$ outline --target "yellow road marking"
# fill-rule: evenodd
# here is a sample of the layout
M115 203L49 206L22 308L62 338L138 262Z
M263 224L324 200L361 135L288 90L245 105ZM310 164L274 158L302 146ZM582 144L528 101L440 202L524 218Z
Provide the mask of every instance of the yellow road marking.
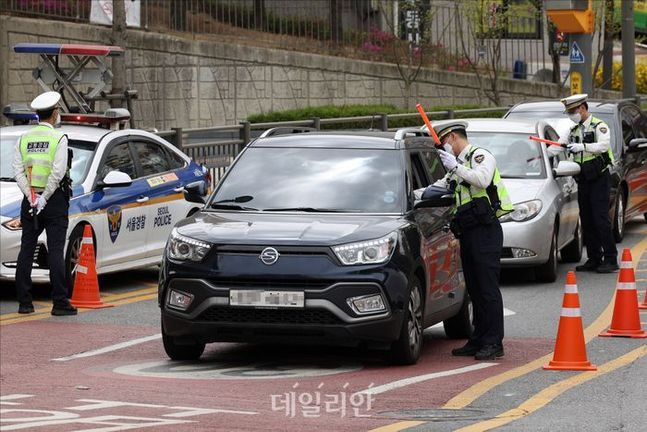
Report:
M418 426L426 422L420 421L403 421L400 422L384 426L374 429L370 430L370 432L396 432L401 431L405 429Z
M487 392L501 384L515 378L522 376L539 368L552 359L552 352L540 358L518 367L488 378L472 386L450 399L443 407L447 409L462 409ZM597 319L584 330L585 339L587 343L607 327L611 319L615 300L615 290L611 300ZM632 248L631 252L635 263L641 257L647 248L647 237Z
M647 354L647 346L642 346L626 354L612 360L598 367L598 371L583 372L571 377L557 382L547 387L525 401L517 407L500 414L494 418L459 429L455 432L480 432L489 430L510 423L526 416L538 410L554 400L558 396L571 389L588 381L606 374L635 361Z
M102 295L102 299L107 303L113 304L114 306L129 304L141 301L153 299L157 297L157 288L150 287L118 294L106 294ZM14 313L4 314L0 316L0 326L43 319L51 317L50 303L38 302L39 304L43 303L48 307L43 310L39 308L35 313L26 315ZM84 313L94 310L92 309L79 308L79 313Z

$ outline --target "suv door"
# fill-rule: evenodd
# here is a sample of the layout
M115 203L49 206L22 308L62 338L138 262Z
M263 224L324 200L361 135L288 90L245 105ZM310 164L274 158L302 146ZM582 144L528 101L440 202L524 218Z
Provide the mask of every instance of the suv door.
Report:
M626 218L631 218L647 212L647 149L643 149L635 152L627 152L627 147L630 141L635 138L647 138L647 116L636 107L632 105L627 105L621 110L622 132L624 151L624 162L625 176L629 191L626 206Z
M458 279L459 246L458 242L448 229L448 225L451 214L451 207L445 208L422 208L414 210L413 215L422 236L421 241L421 253L426 269L427 278L426 308L426 319L433 319L433 314L446 309L457 300L460 296L449 297L449 293L458 289L461 285ZM445 170L436 152L429 149L414 149L409 152L409 161L412 177L419 183L419 187L423 188L441 179L445 174ZM418 186L414 183L414 189Z
M133 261L145 257L145 227L147 223L147 211L137 199L145 190L145 182L138 178L137 170L129 142L121 139L108 145L100 164L96 180L102 180L108 172L116 170L126 173L133 179L132 186L96 189L91 198L91 203L96 203L95 211L105 212L106 217L105 223L100 223L95 228L98 242L97 247L97 257L98 265L102 267Z
M146 235L147 257L160 256L172 229L176 222L186 217L189 210L189 205L183 197L183 184L173 167L176 166L167 150L161 144L143 137L132 137L132 144L138 166L146 188L140 199L144 201L148 212Z

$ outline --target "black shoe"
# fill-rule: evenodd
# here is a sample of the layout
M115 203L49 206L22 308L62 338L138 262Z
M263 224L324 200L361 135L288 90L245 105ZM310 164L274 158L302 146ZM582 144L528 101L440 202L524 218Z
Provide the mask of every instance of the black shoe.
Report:
M35 310L33 305L30 301L30 303L20 303L19 306L18 313L21 314L27 314L34 313Z
M483 346L479 351L475 353L475 360L494 360L497 358L503 357L504 353L503 346L499 344L492 344Z
M56 316L60 316L77 315L78 311L75 307L70 304L66 304L68 305L56 305L52 308L51 313L52 315Z
M612 262L605 262L600 265L596 268L597 273L614 273L618 271L619 267L616 263Z
M462 347L454 349L451 352L453 356L471 356L475 355L479 350L481 348L468 342Z
M601 264L599 261L589 259L582 265L576 266L576 271L596 271L597 269Z

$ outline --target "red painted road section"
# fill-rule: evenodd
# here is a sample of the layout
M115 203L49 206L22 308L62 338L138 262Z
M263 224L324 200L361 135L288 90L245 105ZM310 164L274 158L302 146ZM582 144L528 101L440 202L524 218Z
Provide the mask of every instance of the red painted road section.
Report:
M372 408L368 413L357 397L353 400L359 408L358 414L372 417L355 417L350 396L358 391L408 377L453 369L478 364L472 358L452 358L449 351L463 342L444 340L437 331L427 337L425 351L419 364L409 367L390 367L375 353L339 349L255 346L236 344L209 344L200 362L178 364L167 361L160 339L105 354L63 362L50 360L158 333L159 328L108 325L44 322L36 321L4 326L0 329L0 396L21 394L33 396L2 401L0 407L5 410L2 417L2 430L39 430L56 431L100 429L115 424L150 424L160 421L149 429L174 431L303 430L308 429L347 431L366 430L398 421L384 416L390 411L439 408L451 397L480 380L528 362L551 351L553 340L506 340L506 357L493 367L415 384L376 395ZM243 379L239 377L260 363L289 367L291 363L311 364L320 361L328 367L361 365L359 370L331 375L300 378ZM187 379L132 376L113 372L118 367L149 362L164 362L159 369L163 375L170 364L180 371L188 369L232 368L232 379ZM63 423L12 429L29 424L10 420L29 417L52 418L57 414ZM287 411L279 411L279 396L294 391L296 401ZM108 400L151 405L101 407L95 402L84 402L79 400ZM188 412L186 407L216 410L245 411L249 413L211 412L199 414ZM340 408L342 392L346 393L345 415L340 411L326 413L326 400L330 409ZM319 411L307 402L310 396L314 399L318 391L320 398ZM58 411L58 414L29 412L20 410ZM309 408L302 410L298 400L299 395ZM305 412L317 417L303 418ZM81 419L91 419L89 424L83 424ZM276 395L274 410L271 395Z

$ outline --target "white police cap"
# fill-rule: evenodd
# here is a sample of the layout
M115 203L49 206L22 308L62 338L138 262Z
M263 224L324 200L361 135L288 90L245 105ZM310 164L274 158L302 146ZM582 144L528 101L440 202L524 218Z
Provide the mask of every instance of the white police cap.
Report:
M456 130L466 130L468 126L468 122L461 120L454 121L446 122L440 124L433 127L439 139L441 139L448 134Z
M577 107L587 101L588 94L577 94L561 99L561 101L565 107L565 112Z
M31 103L31 108L36 111L46 111L51 109L55 107L59 103L61 96L58 92L54 91L48 91L37 96Z

